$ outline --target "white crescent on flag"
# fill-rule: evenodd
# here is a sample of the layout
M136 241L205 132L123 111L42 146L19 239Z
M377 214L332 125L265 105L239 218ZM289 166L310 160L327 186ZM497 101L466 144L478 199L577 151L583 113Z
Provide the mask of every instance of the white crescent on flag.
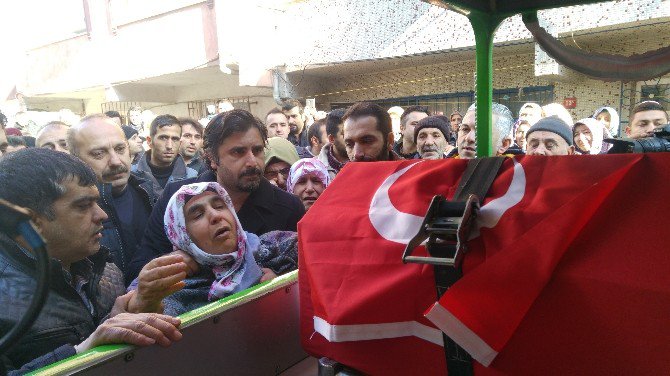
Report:
M369 218L376 231L386 240L406 245L418 232L424 217L402 212L395 208L389 197L389 190L396 181L409 170L422 162L419 161L396 172L387 177L377 190L372 198L369 211ZM477 220L477 225L472 231L470 239L477 237L481 227L493 228L507 210L520 202L525 193L526 179L525 172L521 164L514 160L514 169L512 181L506 193L481 207Z

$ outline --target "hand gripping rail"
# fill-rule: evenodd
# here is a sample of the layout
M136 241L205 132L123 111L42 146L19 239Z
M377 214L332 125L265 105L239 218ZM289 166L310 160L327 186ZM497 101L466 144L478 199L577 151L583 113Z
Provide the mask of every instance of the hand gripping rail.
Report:
M71 374L114 375L177 374L210 375L232 374L240 375L277 374L308 357L300 345L299 332L299 313L297 277L298 271L294 271L179 316L182 321L183 338L169 347L152 346L141 348L125 344L100 346L34 372L30 375L67 375Z

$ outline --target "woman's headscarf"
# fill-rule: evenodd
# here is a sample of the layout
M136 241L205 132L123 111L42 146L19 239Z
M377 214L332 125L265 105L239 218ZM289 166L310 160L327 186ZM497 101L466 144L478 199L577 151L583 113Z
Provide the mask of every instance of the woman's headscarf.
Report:
M602 150L605 128L603 124L596 120L592 118L586 118L578 121L574 124L573 131L573 138L576 136L575 131L578 125L584 125L591 131L592 137L591 145L590 150L581 150L578 146L576 142L574 144L577 151L583 154L600 154Z
M201 267L210 268L215 275L215 279L209 291L209 300L217 299L238 291L249 286L249 280L256 279L251 284L257 282L263 274L255 261L246 235L237 216L231 199L227 192L216 182L204 182L184 185L170 198L164 217L164 226L167 236L175 248L184 251L194 258ZM212 191L222 198L225 204L235 219L237 230L237 247L235 251L227 254L214 255L201 250L190 237L186 229L186 220L184 214L184 207L189 198L196 196L207 191Z
M290 169L287 184L287 191L293 194L293 190L298 180L305 175L312 173L314 174L322 181L324 188L328 186L330 182L330 177L327 168L321 161L316 158L308 158L304 159L301 159L293 164Z
M595 111L592 117L596 119L599 114L604 111L608 112L610 116L610 125L606 130L608 138L614 137L618 137L619 131L619 125L620 119L618 113L613 108L609 107L601 107Z

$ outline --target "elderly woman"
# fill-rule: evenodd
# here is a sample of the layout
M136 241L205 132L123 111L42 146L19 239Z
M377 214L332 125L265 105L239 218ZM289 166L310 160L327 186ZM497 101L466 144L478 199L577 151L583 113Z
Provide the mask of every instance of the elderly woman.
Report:
M200 307L212 301L222 298L289 271L297 269L297 238L294 232L273 231L260 237L244 231L238 219L229 195L217 182L185 184L170 199L164 218L166 234L176 249L184 254L172 254L154 259L143 268L138 278L131 286L137 288L128 305L130 312L162 312L174 316Z
M287 188L289 192L294 194L300 198L307 211L310 208L325 189L330 184L330 178L326 167L318 158L306 158L298 161L291 166L288 177Z
M597 109L594 113L592 117L600 122L604 125L605 129L605 137L608 138L614 137L618 137L619 133L619 116L617 112L613 108L609 107L602 107Z
M591 118L586 118L575 122L573 129L573 136L576 152L580 154L589 154L593 155L602 153L603 141L605 129L602 123L595 119Z
M268 141L265 151L265 165L264 174L267 180L284 190L287 190L287 185L288 173L291 165L298 161L300 157L295 146L289 140L279 137L271 137Z

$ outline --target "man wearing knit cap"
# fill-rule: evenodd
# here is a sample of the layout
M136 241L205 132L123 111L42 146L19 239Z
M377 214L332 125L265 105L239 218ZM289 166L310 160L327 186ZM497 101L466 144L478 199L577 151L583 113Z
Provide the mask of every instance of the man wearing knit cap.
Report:
M143 144L143 139L139 135L138 131L134 128L130 126L121 126L124 134L128 142L131 160L131 164L137 164L138 156L144 151Z
M414 141L417 146L417 151L421 159L443 159L447 150L449 137L450 137L449 126L447 122L436 116L429 116L419 121L414 130Z
M540 120L532 126L531 126L526 135L527 145L526 155L542 155L547 156L566 155L570 155L574 154L573 137L569 125L556 116L551 116Z

